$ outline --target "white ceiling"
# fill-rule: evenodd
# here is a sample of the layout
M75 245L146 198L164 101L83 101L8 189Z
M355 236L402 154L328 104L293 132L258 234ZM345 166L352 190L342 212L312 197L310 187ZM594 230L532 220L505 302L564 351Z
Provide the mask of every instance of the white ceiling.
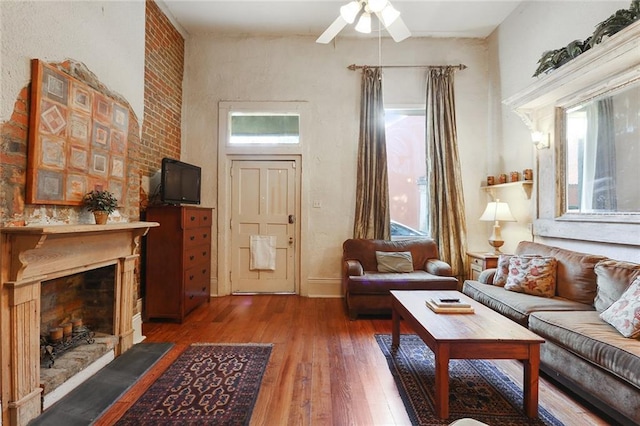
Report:
M207 33L277 35L308 35L319 36L338 16L340 7L350 0L287 0L281 1L257 0L164 0L161 7L172 15L174 20L188 34ZM401 12L401 16L414 37L486 37L523 1L515 0L391 0L394 7ZM363 36L353 30L353 24L341 31L340 36ZM374 19L373 28L378 27ZM389 36L385 31L382 36ZM377 36L375 30L372 35Z

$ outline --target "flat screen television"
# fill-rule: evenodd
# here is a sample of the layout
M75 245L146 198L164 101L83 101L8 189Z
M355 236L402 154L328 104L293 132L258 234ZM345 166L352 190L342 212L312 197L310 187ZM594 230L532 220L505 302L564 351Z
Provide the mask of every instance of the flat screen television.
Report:
M162 203L175 205L186 204L200 204L201 184L201 168L197 166L169 158L163 158L162 162L161 171L160 194Z

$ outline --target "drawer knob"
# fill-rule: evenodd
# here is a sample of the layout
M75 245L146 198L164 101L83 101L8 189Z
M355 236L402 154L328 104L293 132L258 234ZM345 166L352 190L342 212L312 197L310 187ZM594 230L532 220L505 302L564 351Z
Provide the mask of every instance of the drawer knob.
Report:
M206 291L206 287L202 287L202 292L205 292Z
M190 260L194 260L195 255L194 257L192 254L189 258Z
M190 295L189 300L190 298L190 300L194 298L194 295Z
M195 219L195 216L191 216L190 219L191 221L195 221L196 217Z
M202 272L203 275L206 274L207 270L205 269L203 269Z
M190 275L189 278L189 280L193 280L194 279L194 275Z
M206 239L208 235L207 233L204 233L203 236L204 239Z
M207 252L205 251L203 251L202 254L202 256L207 256Z
M192 241L195 240L195 236L190 236L190 240Z

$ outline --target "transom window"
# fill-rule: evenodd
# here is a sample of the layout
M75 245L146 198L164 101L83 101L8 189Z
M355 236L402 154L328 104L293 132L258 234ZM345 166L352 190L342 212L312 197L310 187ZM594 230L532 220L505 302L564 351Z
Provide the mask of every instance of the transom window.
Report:
M230 134L229 143L232 145L255 144L300 144L300 114L296 113L250 112L236 112L231 112L230 121Z

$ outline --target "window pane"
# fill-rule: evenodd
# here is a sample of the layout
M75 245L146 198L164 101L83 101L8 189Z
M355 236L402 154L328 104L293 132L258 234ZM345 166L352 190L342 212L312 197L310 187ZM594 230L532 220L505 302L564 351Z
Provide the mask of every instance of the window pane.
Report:
M299 143L299 114L251 113L233 112L231 115L231 129L230 144L295 144Z
M386 109L385 113L386 137L390 201L391 229L392 237L408 238L429 235L426 170L425 143L425 111L420 109L404 110L398 110Z

